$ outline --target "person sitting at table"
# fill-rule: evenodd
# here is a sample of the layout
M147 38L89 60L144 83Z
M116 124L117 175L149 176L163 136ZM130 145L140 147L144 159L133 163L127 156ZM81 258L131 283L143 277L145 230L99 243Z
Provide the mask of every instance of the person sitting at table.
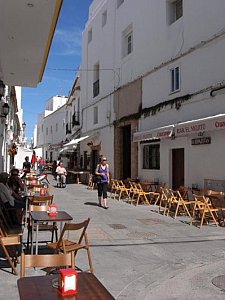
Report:
M56 168L57 180L57 185L62 183L62 187L66 187L66 180L67 172L63 165L63 162L60 162L58 167Z
M8 185L11 189L12 190L16 193L18 194L22 191L24 191L25 187L25 186L19 175L19 170L15 168L13 168L10 173L10 176L8 181Z
M16 216L14 215L12 215L13 221L17 223L21 223L22 218L23 214L23 210L26 208L26 204L24 200L17 199L12 195L14 194L15 195L12 190L11 191L8 185L9 174L5 172L1 172L3 173L0 173L0 199L3 204L5 208L13 208L18 209L18 213L17 211Z

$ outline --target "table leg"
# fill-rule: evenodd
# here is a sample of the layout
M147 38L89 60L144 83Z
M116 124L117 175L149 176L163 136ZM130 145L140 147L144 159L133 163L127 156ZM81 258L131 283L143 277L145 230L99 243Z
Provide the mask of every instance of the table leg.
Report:
M36 246L36 256L38 253L38 234L39 228L39 224L37 221L36 228L36 244L35 242Z
M31 253L33 256L33 242L34 228L34 222L32 218L32 226L31 239Z
M26 197L26 202L25 215L25 227L27 223L27 219L28 205L28 197Z

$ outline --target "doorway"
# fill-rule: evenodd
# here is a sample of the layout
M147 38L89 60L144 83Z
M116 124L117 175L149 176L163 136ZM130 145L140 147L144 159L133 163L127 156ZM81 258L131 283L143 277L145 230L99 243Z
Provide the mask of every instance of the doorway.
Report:
M180 148L176 149L172 149L172 188L175 190L179 188L180 186L184 186L184 148Z
M97 165L99 162L99 155L97 150L92 150L91 155L91 173L94 174L95 174L95 172Z
M126 179L131 177L131 125L127 125L127 126L122 127L122 179Z

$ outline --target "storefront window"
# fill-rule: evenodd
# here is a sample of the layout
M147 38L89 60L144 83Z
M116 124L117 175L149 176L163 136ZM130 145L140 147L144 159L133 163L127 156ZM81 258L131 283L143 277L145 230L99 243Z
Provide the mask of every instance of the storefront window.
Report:
M153 145L145 145L143 148L143 169L154 169L159 170L160 168L160 146L159 144L155 144Z

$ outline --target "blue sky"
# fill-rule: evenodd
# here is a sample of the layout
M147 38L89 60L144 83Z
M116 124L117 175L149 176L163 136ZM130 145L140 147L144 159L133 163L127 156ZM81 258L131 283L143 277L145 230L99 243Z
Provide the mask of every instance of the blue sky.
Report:
M61 10L56 29L42 81L37 88L22 88L22 107L24 110L24 119L27 125L26 128L26 135L29 141L31 136L33 136L34 125L36 124L37 117L39 113L44 111L45 103L51 96L58 95L67 95L72 86L75 76L75 72L67 71L54 71L50 68L73 69L77 69L81 61L81 35L86 22L88 18L88 10L91 0L64 0Z

